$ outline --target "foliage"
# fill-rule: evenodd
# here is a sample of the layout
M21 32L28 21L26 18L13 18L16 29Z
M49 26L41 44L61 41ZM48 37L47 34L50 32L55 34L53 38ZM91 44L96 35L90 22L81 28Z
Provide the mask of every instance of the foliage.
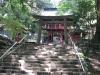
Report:
M1 16L0 20L2 20L2 21L5 25L5 26L9 31L10 29L10 31L13 35L14 37L16 33L19 32L23 32L24 30L22 29L26 27L25 26L27 27L32 24L34 20L37 20L34 18L33 17L30 13L31 11L31 7L33 6L29 6L28 1L26 0L9 0L5 1L5 4L4 5L0 7L0 18Z
M77 5L75 1L62 0L61 0L58 6L59 13L58 11L58 13L62 15L67 12L69 11L73 12L77 10Z
M77 0L71 1L63 0L65 1L61 1L58 7L59 10L64 12L63 13L63 14L68 11L71 10L72 14L73 12L74 17L74 21L76 28L80 29L78 28L83 27L84 27L88 25L91 25L91 22L95 19L96 19L95 5L95 0Z
M2 23L5 24L6 29L11 32L11 33L14 39L14 37L15 37L17 33L24 33L25 27L25 26L21 24L18 20L13 20L13 18L9 17L7 18L2 18Z

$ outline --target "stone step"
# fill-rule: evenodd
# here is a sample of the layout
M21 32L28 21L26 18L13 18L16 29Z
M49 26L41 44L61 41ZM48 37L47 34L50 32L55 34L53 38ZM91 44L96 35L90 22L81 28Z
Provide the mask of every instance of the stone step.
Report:
M27 66L41 66L41 64L37 63L25 63L29 65Z
M41 64L41 61L36 60L32 60L28 61L30 60L25 60L26 63L37 63Z
M72 61L74 60L63 61L59 60L54 59L56 60L52 60L52 62L54 62L56 64L66 64L64 65L68 64L73 65L78 64L80 63L76 60ZM32 64L36 63L40 64L49 63L51 61L49 60L41 60L43 61L39 60L25 60L26 63L30 63L30 64L34 63Z
M4 73L0 73L0 75L8 75L10 74Z
M19 69L13 70L15 69L2 69L1 71L0 69L0 73L24 73L24 71L22 71Z
M28 52L26 53L12 53L12 55L21 55L26 56L31 55L35 55L37 53L32 52Z
M14 51L19 53L19 52L21 53L26 52L24 53L29 52L37 52L37 49L30 49L24 50L26 49L22 49Z
M15 55L27 55L25 56L31 55L35 55L37 53L33 52L21 52L23 53L18 52L20 53L14 52L10 54ZM4 52L0 52L0 55L4 54Z
M67 71L63 72L63 74L61 75L68 75L66 74L71 75L88 75L86 73L82 72L72 72L74 71L70 72L65 72Z
M16 62L15 63L7 62L2 62L0 63L0 67L3 66L20 66L20 63Z
M49 72L37 72L37 75L51 75L51 73Z
M63 59L59 59L59 58L50 58L50 57L44 57L44 58L41 58L41 61L42 59L48 60L48 59L52 61L62 61ZM70 58L67 60L73 61L78 59ZM67 58L66 58L67 59Z
M73 61L67 60L69 61L64 61L60 60L62 61L51 61L54 62L56 64L79 64L79 62L77 61ZM45 62L47 61L42 61Z
M37 72L37 74L30 74L33 75L85 75L81 68L81 65L80 67L79 62L75 54L70 54L69 55L68 50L63 50L62 48L62 50L58 48L56 49L53 48L53 45L51 49L49 45L46 49L48 50L42 50L38 49L39 48L38 46L37 49L35 49L34 50L34 46L33 43L29 43L27 44L26 44L22 47L21 47L17 50L12 53L12 55L10 55L11 59L11 62L9 61L10 62L6 61L2 62L0 66L0 72L1 74L6 73L5 75L6 75L10 72L13 75L13 74L16 75L28 75L25 71L21 71L21 68L23 64L19 62L19 60L23 60L25 64L24 68L29 71L30 70L34 72ZM2 49L1 54L5 52L5 50L4 52ZM52 67L50 68L51 67L47 65L50 65L50 63ZM55 64L53 64L49 62L53 62ZM14 64L10 63L13 61ZM40 47L42 49L44 47ZM26 45L27 47L24 46ZM54 55L53 53L54 51Z
M26 69L31 70L39 70L40 72L40 70L44 71L44 69L42 68L48 68L48 66L41 66L43 67L36 66L26 66L25 70ZM76 72L81 71L83 70L81 68L77 68L71 67L73 68L69 67L71 68L66 67L68 68L63 67L65 68L58 67L62 69L60 70L67 71L78 71ZM11 69L15 70L19 70L19 69L18 65L17 67L13 66L3 66L1 67L0 68L2 70L6 70L10 69L13 70Z
M64 71L68 71L79 72L83 72L82 68L60 68Z
M68 64L66 63L77 64L78 63L79 65L79 61L76 59L77 60L73 60L61 61L60 64Z
M18 61L14 61L11 63L11 61L0 61L0 64L15 64L19 64Z
M26 64L28 65L25 64L26 67L41 67L41 65L39 64Z
M87 75L83 72L72 72L67 71L63 72L37 72L37 75Z
M74 65L63 65L62 68L80 68L81 66L80 64L78 67Z
M36 72L41 71L45 72L45 69L41 67L33 67L32 70Z
M19 69L20 66L0 66L0 69Z
M59 67L68 68L77 68L77 65L75 64L60 64L55 66ZM78 67L82 66L78 64L79 66Z
M70 65L71 64L67 65L61 65L51 64L52 68L53 67L62 68L80 68L82 66L78 65L80 66ZM43 68L47 68L49 67L45 65L50 65L50 64L46 64L41 66L45 67Z

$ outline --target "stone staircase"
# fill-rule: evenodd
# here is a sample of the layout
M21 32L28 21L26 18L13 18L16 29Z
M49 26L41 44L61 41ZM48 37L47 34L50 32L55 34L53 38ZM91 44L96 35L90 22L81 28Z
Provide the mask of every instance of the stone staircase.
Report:
M67 50L66 50L61 47L55 47L52 45L45 45L37 46L31 43L27 43L23 45L11 54L3 59L1 60L0 61L0 75L86 75L88 74L84 73L78 60L76 55L75 54L71 49ZM0 55L6 51L2 49L0 53Z

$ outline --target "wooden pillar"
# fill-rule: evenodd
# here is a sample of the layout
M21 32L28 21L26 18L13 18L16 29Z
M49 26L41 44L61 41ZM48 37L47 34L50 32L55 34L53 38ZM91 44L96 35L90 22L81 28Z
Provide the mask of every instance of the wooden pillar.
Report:
M67 28L67 21L65 17L64 19L64 36L65 44L68 44L68 38L67 31L68 33Z
M42 27L42 22L43 21L39 20L39 24L38 33L37 43L40 44L41 39Z

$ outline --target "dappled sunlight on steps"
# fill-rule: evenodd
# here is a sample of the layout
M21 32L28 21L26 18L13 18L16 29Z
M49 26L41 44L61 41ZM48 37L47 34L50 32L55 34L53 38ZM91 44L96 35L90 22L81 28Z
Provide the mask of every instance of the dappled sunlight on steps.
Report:
M9 56L2 60L1 59L0 66L0 75L86 75L83 71L80 64L79 63L79 62L76 55L75 54L71 49L66 50L64 49L60 46L61 47L56 47L50 44L48 45L44 45L36 46L36 45L34 46L31 42L29 45L29 43L25 45L24 45L25 47L22 46L22 47L17 50L14 52ZM10 59L7 59L8 58Z

